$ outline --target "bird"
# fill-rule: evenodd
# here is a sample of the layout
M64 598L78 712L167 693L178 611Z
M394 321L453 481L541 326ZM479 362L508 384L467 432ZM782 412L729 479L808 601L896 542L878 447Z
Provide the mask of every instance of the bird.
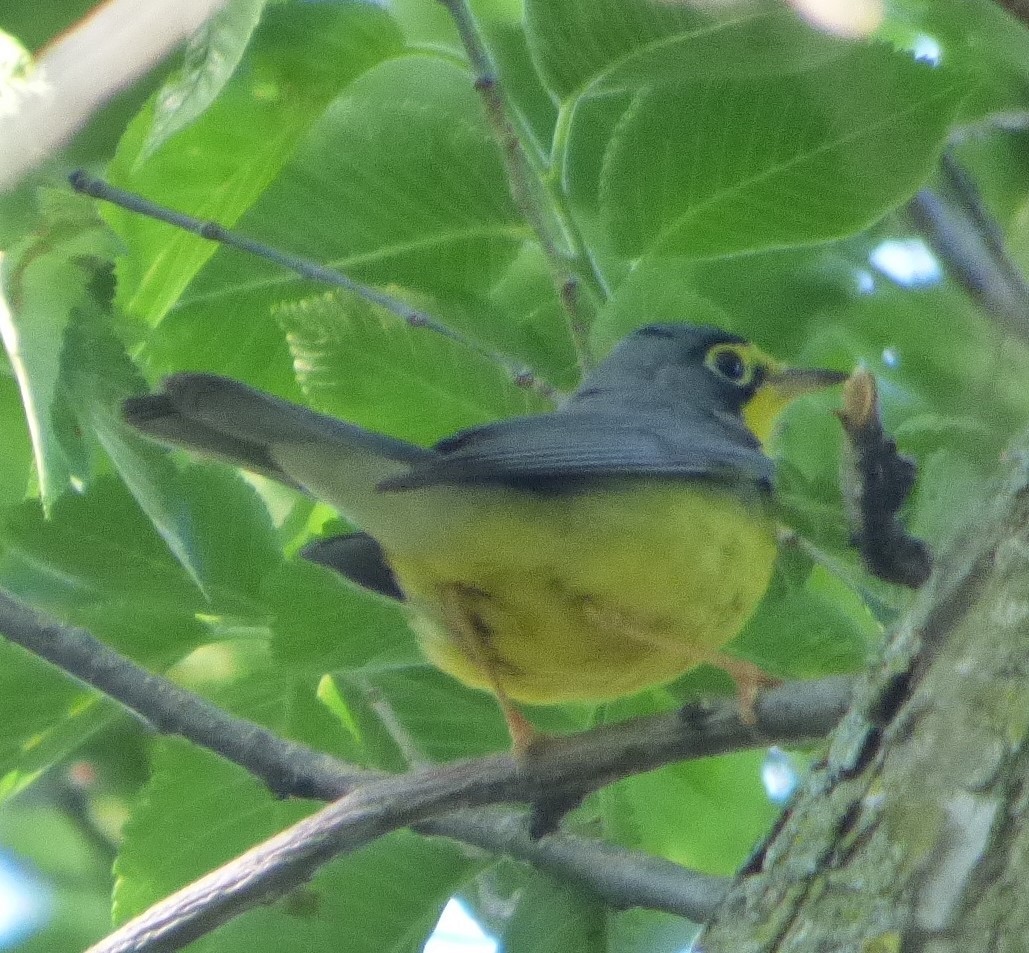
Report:
M774 504L774 465L767 448L779 413L796 397L844 381L845 372L787 367L738 334L686 321L648 324L625 336L556 409L464 429L428 448L368 430L214 374L184 371L165 378L159 391L124 399L121 416L145 437L271 478L334 506L358 531L311 543L301 554L383 597L403 601L420 647L429 661L464 684L493 693L505 718L516 754L525 755L541 738L519 705L608 701L668 682L704 662L724 668L736 682L743 718L752 721L758 692L776 681L756 666L722 653L751 617L769 585L778 546Z

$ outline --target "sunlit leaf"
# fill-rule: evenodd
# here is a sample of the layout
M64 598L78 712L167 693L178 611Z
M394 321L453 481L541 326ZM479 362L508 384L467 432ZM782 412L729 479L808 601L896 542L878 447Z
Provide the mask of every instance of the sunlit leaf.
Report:
M84 202L65 196L54 196L42 230L3 260L3 299L0 303L0 332L18 386L31 440L43 504L49 509L69 485L78 468L72 445L77 442L69 421L56 416L64 336L75 309L89 305L97 290L99 260L109 257L113 250L111 239Z
M608 152L600 187L601 210L615 246L625 254L637 255L653 249L663 254L701 257L824 240L859 230L911 195L928 174L969 84L885 49L867 48L825 66L769 83L730 80L658 87L641 93L620 122Z
M329 101L367 68L399 50L399 33L386 13L367 3L272 5L257 30L247 57L210 109L147 159L143 159L153 121L152 107L139 115L130 127L108 172L113 182L171 206L230 225L259 197L294 151L305 130L318 118ZM118 301L128 311L153 323L158 323L214 250L212 244L131 213L110 209L106 217L132 252L118 260Z
M196 119L212 102L228 81L246 51L248 43L259 21L267 0L232 0L203 25L200 32L189 40L184 53L185 60L180 71L162 87L157 96L153 122L140 158L147 159L169 139Z

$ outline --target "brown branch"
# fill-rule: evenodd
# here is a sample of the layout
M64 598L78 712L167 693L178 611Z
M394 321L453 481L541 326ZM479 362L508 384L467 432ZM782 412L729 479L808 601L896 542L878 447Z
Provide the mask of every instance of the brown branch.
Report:
M630 774L666 763L668 754L709 755L768 740L769 721L788 731L803 726L802 737L811 737L811 709L822 706L819 735L836 722L846 704L848 680L837 678L793 685L789 693L780 688L759 701L756 726L742 723L734 702L612 725L551 741L527 762L502 754L413 770L403 775L370 780L355 786L349 794L163 900L90 949L90 953L171 953L259 903L266 903L293 890L333 857L356 849L385 834L442 813L501 802L535 802L544 791L547 798L573 797ZM699 898L695 909L708 911L720 895L718 880L697 877L691 887ZM561 860L560 848L550 856L552 867ZM668 890L667 871L665 881L655 889ZM609 860L616 848L608 846Z
M578 797L618 778L678 760L774 743L784 744L822 737L836 722L847 705L850 680L838 677L784 685L759 699L756 725L741 722L735 702L730 699L604 727L553 741L527 767L502 755L466 765L491 794L480 797L534 801L542 790L549 796ZM84 630L46 618L0 590L0 629L8 638L110 696L163 732L177 734L225 757L265 781L277 793L330 800L388 779L283 739L257 725L234 716L146 670L108 648ZM720 881L636 852L567 835L536 842L527 837L524 815L509 809L481 813L461 811L418 824L419 832L450 837L520 858L555 876L570 878L615 907L644 905L701 920L717 901ZM312 859L299 848L294 857L303 876ZM422 779L451 768L419 772ZM452 812L461 802L433 808Z

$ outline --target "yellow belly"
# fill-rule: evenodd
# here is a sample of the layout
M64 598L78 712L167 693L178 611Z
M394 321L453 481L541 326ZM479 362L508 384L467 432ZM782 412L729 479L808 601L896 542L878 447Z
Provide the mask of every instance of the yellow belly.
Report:
M432 551L389 552L389 558L410 601L414 629L429 660L464 683L487 690L494 686L482 663L491 667L494 679L512 699L538 703L608 700L668 681L712 656L738 633L763 596L770 578L776 550L774 525L762 503L702 485L622 480L583 494L546 496L498 489L470 527L463 519L441 528ZM455 595L482 648L470 653L467 637L454 632Z

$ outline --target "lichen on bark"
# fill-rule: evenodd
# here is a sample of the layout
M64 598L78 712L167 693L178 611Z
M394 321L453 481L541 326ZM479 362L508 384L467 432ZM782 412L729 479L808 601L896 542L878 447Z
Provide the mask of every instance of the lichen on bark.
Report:
M892 631L879 660L855 692L853 707L832 737L827 754L694 945L702 953L876 953L960 953L1026 950L1029 927L1029 648L1029 457L1024 449L1010 454L1006 479L999 481L996 495L939 557L936 570L908 616Z

